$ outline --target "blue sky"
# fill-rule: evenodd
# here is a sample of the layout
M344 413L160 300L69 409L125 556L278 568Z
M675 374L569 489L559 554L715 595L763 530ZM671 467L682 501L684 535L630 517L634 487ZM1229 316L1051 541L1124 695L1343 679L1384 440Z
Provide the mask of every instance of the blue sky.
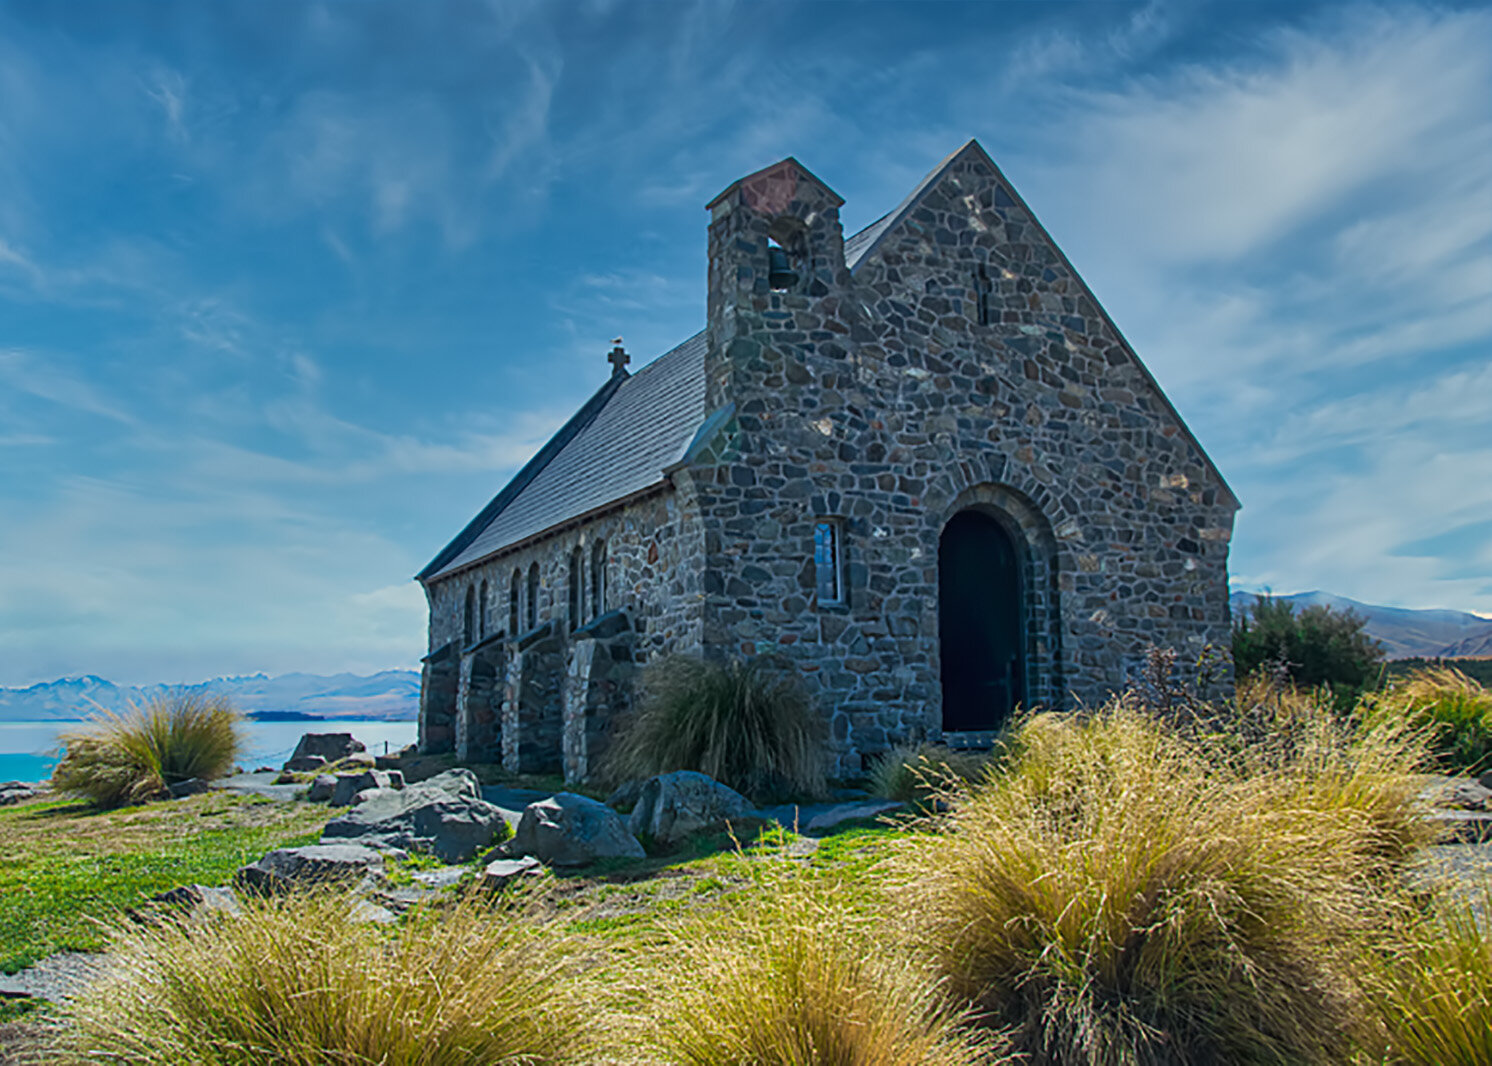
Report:
M410 578L605 377L608 342L619 333L641 363L703 325L706 200L736 177L793 153L844 196L847 233L888 211L944 154L976 135L1038 212L1243 498L1231 566L1241 587L1321 588L1371 602L1492 612L1492 14L1485 6L1103 3L315 3L0 2L0 686L89 671L134 683L258 671L370 669L412 664L423 650L424 598Z

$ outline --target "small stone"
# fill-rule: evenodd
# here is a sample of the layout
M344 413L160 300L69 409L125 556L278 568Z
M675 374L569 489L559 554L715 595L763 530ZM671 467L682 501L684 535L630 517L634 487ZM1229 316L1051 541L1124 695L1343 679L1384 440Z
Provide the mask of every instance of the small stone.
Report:
M210 790L210 785L205 781L199 778L192 778L187 780L168 785L168 790L171 796L178 799L201 794Z
M523 877L538 875L543 871L543 865L534 856L524 856L516 859L500 859L487 864L482 881L484 887L490 889L500 889L512 882Z
M243 890L271 893L281 892L295 885L308 885L362 880L372 874L381 874L385 861L385 852L355 844L317 844L271 851L254 864L240 868L235 877L235 884Z
M332 797L336 787L337 779L334 775L323 774L316 777L307 793L307 801L320 803L329 801Z
M812 818L804 828L805 833L820 833L827 832L846 822L873 819L902 808L906 805L898 802L884 801L876 802L844 804L823 812Z

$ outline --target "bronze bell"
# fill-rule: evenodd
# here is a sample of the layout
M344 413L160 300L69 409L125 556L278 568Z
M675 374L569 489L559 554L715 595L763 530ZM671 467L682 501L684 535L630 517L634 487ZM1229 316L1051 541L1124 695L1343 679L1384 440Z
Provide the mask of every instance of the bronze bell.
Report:
M785 249L775 244L768 247L769 257L769 270L768 277L769 287L773 290L785 290L794 287L798 281L798 274L792 267Z

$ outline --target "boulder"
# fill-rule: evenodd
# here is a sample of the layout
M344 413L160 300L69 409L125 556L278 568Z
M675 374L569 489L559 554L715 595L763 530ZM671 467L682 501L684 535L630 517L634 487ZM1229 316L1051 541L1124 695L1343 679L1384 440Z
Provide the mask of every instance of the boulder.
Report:
M318 769L319 766L298 767L293 765L296 761L312 757L320 757L324 761L321 765L335 762L365 750L363 743L357 740L349 733L307 733L302 736L290 759L285 765L285 769L308 770Z
M454 796L481 799L481 786L479 780L473 772L464 768L456 768L436 775L420 782L420 787L440 789Z
M0 783L0 807L21 802L37 797L41 794L41 790L32 785L16 781Z
M653 777L644 784L629 819L628 828L635 837L646 835L660 846L667 847L677 844L694 834L721 829L731 820L742 817L753 808L744 796L704 774L692 771L677 771Z
M403 775L377 770L368 770L360 772L336 775L334 789L330 799L331 806L348 806L352 804L356 795L364 790L383 789L403 789Z
M483 887L492 890L504 888L510 883L523 878L540 874L544 868L538 859L532 856L524 856L516 859L499 859L486 865L481 883Z
M1477 811L1455 810L1439 810L1431 813L1430 818L1439 826L1442 836L1448 843L1461 844L1481 844L1492 842L1492 813Z
M807 833L825 833L847 822L871 819L904 808L905 804L893 801L872 801L855 804L842 804L820 813L812 818L803 829Z
M322 844L279 849L270 852L254 864L240 868L233 880L240 889L265 893L281 892L295 886L341 882L359 882L371 875L381 874L387 852L353 843Z
M598 801L568 792L563 792L552 797L528 805L523 812L510 850L514 856L532 855L548 865L577 866L608 858L644 858L646 852L614 811Z
M375 789L358 804L325 826L322 842L345 840L429 852L448 863L466 862L479 851L504 838L508 828L500 809L479 798L423 784L400 789Z
M327 759L319 755L304 755L293 757L284 764L282 777L286 774L312 772L322 769L328 765Z
M636 805L647 779L634 779L622 783L609 794L605 801L606 805L618 811L629 811Z
M307 793L308 801L317 803L330 801L336 788L337 778L329 774L323 774L316 777Z
M210 791L209 783L199 778L192 778L187 780L168 785L168 790L171 796L178 799L200 794Z
M237 917L243 912L238 900L231 888L189 884L151 896L148 902L164 908L178 909L196 916L206 916L219 913Z

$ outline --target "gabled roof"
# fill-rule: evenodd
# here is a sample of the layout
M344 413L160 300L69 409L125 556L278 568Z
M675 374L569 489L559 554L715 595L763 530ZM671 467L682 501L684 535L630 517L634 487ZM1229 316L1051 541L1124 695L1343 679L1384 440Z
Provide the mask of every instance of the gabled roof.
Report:
M451 543L417 577L422 580L442 576L535 535L662 483L664 468L679 460L704 417L704 365L705 335L702 331L632 375L622 374L612 377Z
M663 484L667 469L681 460L704 422L706 337L703 330L633 374L620 373L610 378L483 510L416 577L423 581L441 577L556 527ZM846 265L853 272L873 253L883 237L908 215L957 159L976 151L1081 284L1139 370L1228 495L1237 502L1224 479L1149 372L1060 249L977 141L971 140L940 162L895 209L844 241Z

